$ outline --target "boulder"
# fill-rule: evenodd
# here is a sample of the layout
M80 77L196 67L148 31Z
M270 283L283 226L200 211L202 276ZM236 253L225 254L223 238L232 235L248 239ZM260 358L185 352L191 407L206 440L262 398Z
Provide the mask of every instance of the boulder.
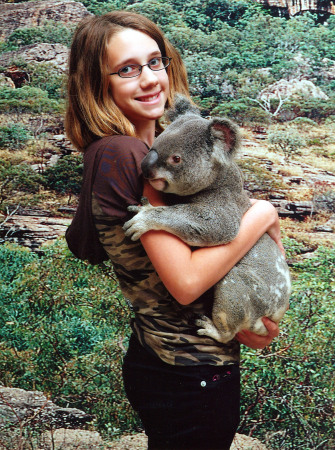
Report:
M0 87L2 86L9 87L13 89L15 89L15 85L11 78L2 73L0 73Z
M335 79L335 61L333 61L327 58L324 58L322 61L322 67L320 71L320 73L324 79L330 81Z
M82 3L71 0L64 0L60 1L54 0L48 0L46 1L35 1L20 3L0 3L0 42L8 38L13 31L19 28L32 27L42 26L48 20L72 25L77 23L86 16L91 15Z
M49 431L44 433L41 438L43 445L43 450L66 450L81 449L102 450L106 448L101 437L99 433L91 431L79 429L69 429L62 428L54 430L53 433Z
M147 436L143 433L139 433L134 435L128 435L122 436L119 441L114 441L107 447L115 450L143 450L147 449ZM247 436L240 434L236 434L232 444L229 450L267 450L266 446L257 439Z
M76 428L84 424L93 420L93 416L75 408L63 408L58 406L51 401L47 399L43 393L38 391L27 391L22 389L16 388L0 387L0 427L18 424L23 421L33 423L46 424L55 428Z
M282 79L270 85L266 88L260 92L259 97L258 95L259 100L269 101L271 99L281 99L283 100L287 98L298 97L326 100L329 98L320 88L315 85L312 81L303 79L301 80L296 78L290 80Z

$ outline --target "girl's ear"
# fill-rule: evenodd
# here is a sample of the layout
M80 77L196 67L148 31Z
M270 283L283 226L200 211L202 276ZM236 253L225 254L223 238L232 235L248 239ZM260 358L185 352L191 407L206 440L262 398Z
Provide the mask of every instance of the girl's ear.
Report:
M219 162L224 163L230 158L232 158L238 149L240 145L241 139L239 130L238 126L227 118L215 118L210 121L209 126L209 131L212 137L213 141L213 155Z

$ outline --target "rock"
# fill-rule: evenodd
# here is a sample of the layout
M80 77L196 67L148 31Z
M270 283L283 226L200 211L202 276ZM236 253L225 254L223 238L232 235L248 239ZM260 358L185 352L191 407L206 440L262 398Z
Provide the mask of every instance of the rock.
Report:
M0 224L0 243L5 241L14 242L20 245L27 246L33 250L37 250L44 243L65 235L65 232L71 220L62 218L34 216L30 215L18 215L14 214L6 218L4 222Z
M48 20L71 25L78 23L84 17L91 15L82 3L71 0L56 1L48 0L46 1L35 1L20 3L5 3L0 4L0 40L4 40L9 37L12 32L19 28L41 26Z
M313 202L311 201L290 202L285 200L279 200L271 199L271 203L275 206L280 217L289 217L293 219L301 220L307 216L315 215L316 213Z
M10 79L14 85L14 88L18 88L20 87L28 81L29 81L29 75L25 70L21 69L15 65L11 65L6 68L4 75ZM1 60L1 56L0 55L0 60ZM0 62L1 65L1 61Z
M96 432L78 429L69 429L61 428L51 432L46 432L42 435L41 439L43 443L43 450L65 450L82 449L80 450L88 449L97 450L106 448L103 443L102 439L98 432Z
M303 79L301 80L296 78L290 80L282 79L270 85L266 88L261 91L258 97L261 100L267 101L271 99L282 99L296 97L304 97L310 99L312 98L317 99L327 100L328 96L318 87L311 81Z
M144 433L140 433L135 435L128 435L122 436L120 440L112 442L108 447L114 450L147 450L147 438ZM267 450L266 446L257 439L247 436L239 434L236 434L233 442L229 450Z
M3 427L7 425L19 424L19 422L30 420L30 423L34 423L47 424L54 427L71 428L75 428L93 420L93 416L75 408L63 408L58 406L51 401L47 399L43 393L38 391L27 391L16 388L0 387L0 426Z
M66 73L68 56L69 50L65 45L57 43L38 43L24 46L15 51L6 52L0 55L0 65L8 68L4 73L12 79L17 87L19 87L11 75L11 72L21 70L16 66L12 66L13 61L20 61L21 59L28 63L47 63L52 64L59 73Z
M0 87L2 86L9 87L13 89L15 89L15 85L11 78L6 76L4 73L0 73Z
M65 134L62 134L58 135L54 135L48 138L51 143L60 149L63 155L68 155L75 151L76 151L71 142L67 138Z
M282 0L255 0L255 1L264 5L268 5L269 7L276 8L280 11L285 15L293 16L300 13L305 11L318 12L325 12L335 14L335 4L331 1L309 0L310 1Z

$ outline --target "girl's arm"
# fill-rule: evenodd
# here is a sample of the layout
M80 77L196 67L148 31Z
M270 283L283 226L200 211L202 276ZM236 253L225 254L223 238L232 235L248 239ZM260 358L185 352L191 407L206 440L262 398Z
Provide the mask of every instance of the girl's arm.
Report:
M263 234L268 232L275 241L281 245L278 215L274 207L267 201L254 201L252 206L243 216L239 232L235 239L228 244L211 247L198 248L194 251L186 244L177 237L164 231L150 231L141 236L141 241L149 258L163 283L172 296L181 304L188 305L198 298L228 273L234 266L254 245ZM162 204L159 193L146 183L144 190L144 194L154 206Z
M285 255L281 241L278 215L275 209L269 202L252 200L252 206L243 216L238 236L231 242L222 246L201 248L194 251L186 244L177 237L163 231L150 231L141 236L141 241L151 261L165 286L176 300L183 305L189 304L226 275L231 269L253 246L266 231L275 241ZM248 330L242 330L235 337L239 342L253 349L261 349L269 345L273 338L279 336L279 329L277 324L264 316L262 320L268 331L268 336L260 336ZM145 183L144 194L155 207L163 204L160 194L149 185Z

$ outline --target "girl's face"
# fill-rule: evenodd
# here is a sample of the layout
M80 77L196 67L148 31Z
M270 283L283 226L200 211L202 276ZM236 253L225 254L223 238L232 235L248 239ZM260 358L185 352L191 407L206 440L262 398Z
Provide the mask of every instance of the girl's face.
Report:
M152 71L148 66L144 66L140 75L132 78L121 78L118 74L110 75L110 80L112 95L115 103L123 113L133 124L138 133L150 126L154 126L156 120L162 116L167 99L169 90L169 82L167 73L165 69L158 71ZM113 36L108 44L107 51L109 68L111 73L117 72L120 69L130 64L134 64L145 65L155 57L162 56L157 43L153 39L144 33L130 28L126 28Z

